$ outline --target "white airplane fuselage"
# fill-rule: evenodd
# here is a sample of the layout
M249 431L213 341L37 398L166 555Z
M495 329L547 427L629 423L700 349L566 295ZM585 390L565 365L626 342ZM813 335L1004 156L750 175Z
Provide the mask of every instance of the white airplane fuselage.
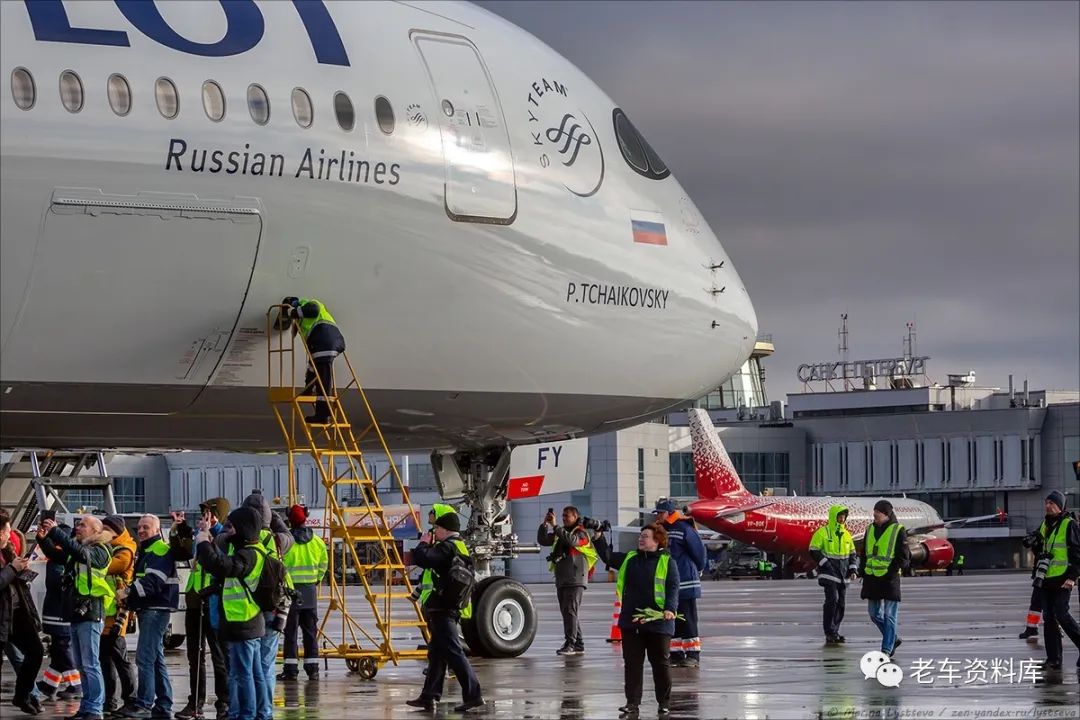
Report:
M641 150L627 159L616 135L619 107L576 67L529 34L477 7L453 3L132 3L0 2L0 62L8 85L0 99L0 403L3 447L154 447L274 449L283 442L266 401L266 309L286 296L316 297L333 313L391 445L476 447L593 433L633 424L715 387L740 366L753 346L758 325L749 297L727 254L679 183ZM83 101L74 113L61 102L61 74L77 74ZM154 92L164 77L177 88L178 113L164 118ZM19 68L34 78L33 106L18 108L12 88ZM114 74L130 88L130 112L118 115L106 91ZM313 122L304 128L293 113L298 88L312 100ZM257 124L247 102L262 91L269 100L269 121ZM224 118L213 120L214 100L211 80L224 92ZM346 103L351 103L355 126L343 130L335 111Z

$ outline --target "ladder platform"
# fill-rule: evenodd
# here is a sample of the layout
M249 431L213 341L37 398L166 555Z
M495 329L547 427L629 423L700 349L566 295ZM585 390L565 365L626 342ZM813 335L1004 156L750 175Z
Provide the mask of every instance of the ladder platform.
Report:
M365 454L360 449L350 450L324 450L316 448L314 452L320 456L341 457L346 457L350 456L357 457L361 457Z

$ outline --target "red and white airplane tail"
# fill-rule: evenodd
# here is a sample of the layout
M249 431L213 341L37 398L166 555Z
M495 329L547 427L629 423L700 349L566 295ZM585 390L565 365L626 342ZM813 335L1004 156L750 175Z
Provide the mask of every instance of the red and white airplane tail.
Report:
M691 407L688 411L697 494L702 499L730 498L750 495L742 483L706 410Z

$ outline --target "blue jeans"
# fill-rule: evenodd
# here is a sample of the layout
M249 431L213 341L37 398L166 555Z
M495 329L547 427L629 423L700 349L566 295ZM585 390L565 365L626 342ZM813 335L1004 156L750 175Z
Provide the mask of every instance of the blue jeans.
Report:
M891 654L897 635L898 614L900 602L891 600L868 600L868 607L870 618L882 634L881 651L887 654Z
M5 653L16 675L18 674L24 661L24 657L21 651L13 643L9 641L5 647ZM36 683L32 686L29 694L31 698L41 699L41 693L37 691Z
M264 690L266 694L265 701L265 713L261 712L257 715L257 720L272 720L273 699L276 683L275 665L281 633L269 628L273 620L273 615L269 613L263 613L267 629L260 641L260 652L265 680Z
M78 714L102 716L105 696L104 681L99 655L100 641L104 623L99 621L96 622L72 622L71 627L71 640L74 657L81 674L82 696Z
M265 676L260 652L261 640L257 638L243 641L232 641L228 643L229 663L228 681L230 695L229 720L254 720L258 717L271 717L271 708L266 706Z
M158 708L167 713L172 711L172 688L164 657L164 640L170 619L170 611L149 609L138 611L138 640L136 652L136 661L138 677L136 704L141 708L150 709Z

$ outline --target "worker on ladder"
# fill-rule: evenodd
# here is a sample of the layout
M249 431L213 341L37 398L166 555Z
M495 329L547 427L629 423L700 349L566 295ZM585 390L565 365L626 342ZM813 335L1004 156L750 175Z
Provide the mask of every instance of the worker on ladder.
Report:
M294 334L298 328L306 343L312 360L313 367L309 367L306 374L304 394L313 394L318 396L313 415L305 418L309 424L326 424L332 419L329 406L319 387L328 395L332 395L334 390L333 364L337 356L346 350L345 341L333 317L319 300L305 298L285 297L281 303L290 307L289 316L295 321Z

